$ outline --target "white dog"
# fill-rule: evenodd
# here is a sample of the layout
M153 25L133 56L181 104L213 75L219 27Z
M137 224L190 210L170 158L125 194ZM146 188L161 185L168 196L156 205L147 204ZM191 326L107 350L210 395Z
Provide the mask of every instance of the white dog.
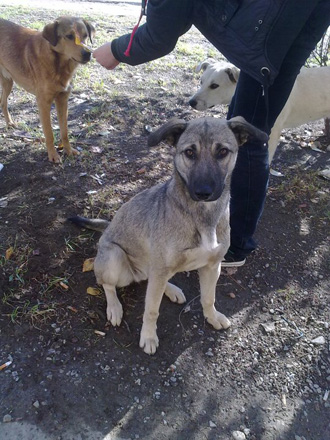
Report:
M271 162L278 144L282 129L287 128L293 128L309 122L318 120L323 118L330 117L330 66L325 67L309 68L302 68L300 73L297 78L293 88L285 106L276 121L272 129L269 140L269 162ZM229 104L234 93L240 72L238 68L227 62L209 59L199 64L196 71L204 70L199 89L189 102L193 108L200 111L205 110L219 104Z

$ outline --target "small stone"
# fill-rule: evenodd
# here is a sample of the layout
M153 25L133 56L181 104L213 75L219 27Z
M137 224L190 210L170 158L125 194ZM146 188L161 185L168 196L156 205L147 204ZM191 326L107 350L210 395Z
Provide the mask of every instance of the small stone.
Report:
M6 414L3 418L3 422L6 423L11 422L12 420L12 416L10 414Z
M209 424L210 428L216 428L216 425L213 421L209 421Z
M270 322L268 323L264 323L260 324L260 325L266 334L269 334L274 332L275 330L275 322Z
M40 406L40 404L38 400L34 402L33 405L35 408L39 408Z
M311 342L312 344L317 345L322 345L326 343L324 342L326 342L324 337L322 336L318 336L320 337L314 338Z
M238 431L233 431L232 434L232 438L235 440L246 440L246 436L245 436L244 432Z

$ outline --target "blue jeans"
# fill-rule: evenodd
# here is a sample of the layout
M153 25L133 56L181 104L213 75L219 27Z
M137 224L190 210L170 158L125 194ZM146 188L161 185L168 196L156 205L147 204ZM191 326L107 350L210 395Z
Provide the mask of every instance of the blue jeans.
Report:
M292 45L283 61L280 71L273 84L265 88L258 82L242 71L240 75L236 90L229 108L227 119L237 116L242 116L250 123L269 134L271 129L284 106L289 96L299 71L327 28L330 24L330 2L326 0L321 0ZM268 150L261 142L249 141L240 147L235 168L232 176L230 213L231 239L230 251L238 258L244 258L258 246L253 237L259 220L263 211L267 191L269 176ZM265 98L268 92L268 104Z

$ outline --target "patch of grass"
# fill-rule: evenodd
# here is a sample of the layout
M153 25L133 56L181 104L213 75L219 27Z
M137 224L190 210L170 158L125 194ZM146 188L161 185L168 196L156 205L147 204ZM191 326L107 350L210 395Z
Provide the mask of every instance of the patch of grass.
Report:
M1 298L2 304L6 305L10 305L12 300L13 299L15 294L15 290L13 289L8 289L8 290L2 293L2 300Z
M61 285L64 286L68 286L69 288L68 278L66 277L52 276L54 277L49 278L45 284L44 284L42 289L40 293L43 294L44 294L48 293L56 288L61 288ZM62 289L66 290L66 288L62 288Z
M56 314L56 304L49 305L43 304L39 302L35 304L31 304L29 300L27 300L14 304L9 304L12 308L11 312L4 315L9 317L10 321L14 324L19 324L27 319L35 327L40 324L45 322Z
M192 45L188 43L190 42L184 43L186 42L179 41L176 47L176 51L178 55L187 56L199 59L206 55L204 51L201 47L197 45Z
M40 21L36 21L34 22L29 22L29 28L34 29L38 31L42 31L43 27L44 29L45 23Z
M295 199L302 200L309 200L317 196L317 192L323 188L323 183L320 178L315 171L303 171L305 172L292 176L292 177L271 190L273 194L274 193L281 196L285 201L289 202Z
M43 323L54 317L56 314L56 305L52 304L51 306L46 305L42 305L38 303L30 307L26 312L26 318L30 320L32 325L36 327L42 323Z
M211 58L218 59L222 58L220 53L214 48L210 48L207 53L207 57L205 58ZM220 55L220 57L218 56Z
M63 15L64 11L56 11L56 16L54 16L54 11L48 10L42 10L39 8L31 8L20 6L0 6L0 17L12 21L23 26L32 28L33 24L43 27L47 23L53 21L58 15ZM36 17L37 15L41 21L32 21L31 17ZM35 29L40 30L40 27Z
M24 276L27 271L27 266L29 258L32 253L32 248L28 245L18 245L16 237L14 244L7 249L1 257L0 262L0 266L3 267L4 271L8 277L9 283L17 282L20 286L25 284ZM7 253L9 251L10 255Z

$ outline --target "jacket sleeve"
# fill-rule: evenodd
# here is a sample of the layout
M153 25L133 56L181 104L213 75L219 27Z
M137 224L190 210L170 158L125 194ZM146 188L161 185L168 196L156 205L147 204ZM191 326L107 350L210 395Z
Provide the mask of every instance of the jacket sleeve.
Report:
M193 0L149 0L147 4L147 18L146 23L138 28L133 38L132 44L129 57L124 55L130 40L131 34L124 35L112 41L111 48L113 54L118 61L133 65L138 65L164 56L173 50L179 37L189 30L192 24L192 14Z

